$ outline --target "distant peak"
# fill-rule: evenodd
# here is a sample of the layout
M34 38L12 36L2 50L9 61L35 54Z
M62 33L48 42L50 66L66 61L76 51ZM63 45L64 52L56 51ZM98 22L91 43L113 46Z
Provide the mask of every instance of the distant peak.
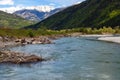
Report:
M49 12L54 9L56 9L52 6L42 5L40 6L33 6L23 7L19 6L15 7L1 8L0 9L2 11L9 13L14 13L16 11L24 9L28 9L33 10L33 9L37 10L41 12Z

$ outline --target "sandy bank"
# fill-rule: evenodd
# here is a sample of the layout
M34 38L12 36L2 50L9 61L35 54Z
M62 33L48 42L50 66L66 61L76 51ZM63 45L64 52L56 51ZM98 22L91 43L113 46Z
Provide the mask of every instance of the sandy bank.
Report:
M111 42L120 43L120 36L118 37L102 37L98 38L98 40Z
M95 39L102 41L112 42L116 43L120 43L120 34L113 35L111 34L104 34L98 35L100 34L96 34L90 35L92 34L88 35L80 35L80 37L85 37L91 40L97 40Z
M91 34L93 35L89 34L91 35L80 35L80 37L104 37L108 36L106 37L113 36L112 34L99 35L100 34Z

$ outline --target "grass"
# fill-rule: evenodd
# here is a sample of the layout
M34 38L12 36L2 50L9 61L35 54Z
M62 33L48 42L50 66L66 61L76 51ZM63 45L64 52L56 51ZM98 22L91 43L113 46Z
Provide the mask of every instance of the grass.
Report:
M0 31L0 36L4 36L19 37L35 37L43 35L45 36L50 35L60 35L60 34L64 35L77 32L84 34L120 34L120 27L118 26L114 28L108 27L103 26L105 27L101 28L98 28L100 29L94 28L88 28L90 27L86 28L82 28L84 27L78 28L69 29L59 30L49 30L45 28L40 29L36 30L28 29L15 29L1 28Z

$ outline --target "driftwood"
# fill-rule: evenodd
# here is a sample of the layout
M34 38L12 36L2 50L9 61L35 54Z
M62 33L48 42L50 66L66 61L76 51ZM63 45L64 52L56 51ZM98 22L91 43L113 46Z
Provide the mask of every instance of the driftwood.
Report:
M9 63L7 62L12 63L19 64L23 63L27 63L36 62L42 61L46 60L40 57L35 55L26 55L22 53L15 52L7 51L1 51L0 54L0 63Z

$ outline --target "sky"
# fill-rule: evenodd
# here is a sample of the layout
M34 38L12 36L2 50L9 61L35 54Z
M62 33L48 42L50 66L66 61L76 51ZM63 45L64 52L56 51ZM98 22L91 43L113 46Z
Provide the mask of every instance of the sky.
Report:
M8 7L19 6L34 6L47 5L51 6L58 7L68 6L76 3L79 2L84 1L82 0L0 0L0 8Z
M0 10L8 13L14 13L16 11L24 9L35 9L41 11L48 12L56 8L58 8L70 6L81 2L85 0L0 0Z

